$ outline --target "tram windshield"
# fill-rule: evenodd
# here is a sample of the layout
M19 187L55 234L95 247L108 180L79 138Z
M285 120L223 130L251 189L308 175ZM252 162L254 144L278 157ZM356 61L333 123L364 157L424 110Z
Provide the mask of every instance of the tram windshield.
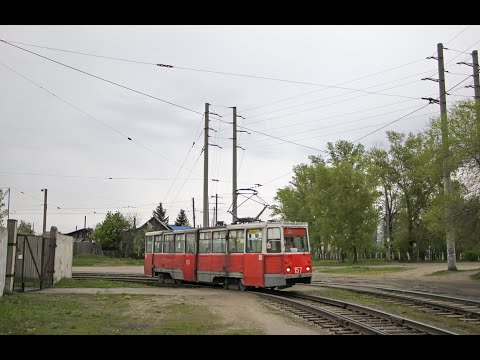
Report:
M301 252L309 252L308 244L306 228L284 228L284 244L286 253Z

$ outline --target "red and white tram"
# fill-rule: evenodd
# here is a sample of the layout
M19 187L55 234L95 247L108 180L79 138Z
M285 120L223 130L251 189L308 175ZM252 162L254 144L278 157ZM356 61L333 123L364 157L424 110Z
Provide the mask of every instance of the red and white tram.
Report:
M161 283L166 279L174 279L176 283L188 282L221 283L226 289L230 284L237 285L242 291L249 287L274 288L286 288L298 283L311 283L312 267L307 223L281 222L252 222L254 223L235 224L219 227L183 230L147 232L145 236L145 254L144 271L147 276L157 277Z

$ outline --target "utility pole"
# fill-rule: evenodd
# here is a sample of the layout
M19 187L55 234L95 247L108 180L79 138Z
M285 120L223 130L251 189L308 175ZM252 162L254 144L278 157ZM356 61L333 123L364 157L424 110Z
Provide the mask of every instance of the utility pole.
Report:
M84 229L86 229L86 214L84 217Z
M386 236L386 247L387 255L386 253L387 260L391 260L390 241L390 215L389 202L387 194L387 190L385 186L384 192L385 190L385 212L386 226L385 230Z
M45 248L46 228L47 208L47 190L46 188L40 190L44 192L44 207L43 220L42 241L41 265L40 268L40 288L42 288L44 275L44 268Z
M208 227L209 223L209 207L208 184L208 152L209 144L208 146L209 138L209 103L205 103L205 117L204 140L204 178L203 201L203 227Z
M195 217L195 205L194 198L192 198L192 205L193 221L193 227L196 228Z
M237 108L233 106L233 123L232 121L233 127L233 164L232 169L233 167L232 178L232 223L235 223L237 219Z
M11 190L12 189L8 188L8 198L7 213L7 225L8 223L10 211L10 194Z
M448 270L451 271L457 270L456 264L455 245L454 230L450 214L451 198L450 160L449 152L448 133L447 108L446 101L445 79L444 66L443 46L442 42L437 44L438 60L439 86L440 96L441 124L442 145L443 155L444 190L444 193L447 199L445 211L446 221L446 232L447 254L447 258Z
M478 52L479 51L475 50L472 52L473 66L474 91L475 101L476 112L477 128L477 141L480 141L480 90L479 71ZM477 143L477 146L480 146L480 143Z
M44 192L44 204L43 221L43 226L42 237L45 238L46 236L46 227L47 209L47 189L40 190Z

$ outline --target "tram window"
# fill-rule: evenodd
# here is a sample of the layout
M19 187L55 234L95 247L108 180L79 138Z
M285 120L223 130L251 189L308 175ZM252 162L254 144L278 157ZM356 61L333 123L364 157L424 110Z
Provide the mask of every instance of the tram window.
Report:
M162 235L156 235L154 239L154 253L161 253L162 251Z
M226 231L217 231L213 232L213 243L212 252L215 253L225 253L226 251Z
M248 228L247 233L246 252L249 253L261 253L262 251L262 229L249 229Z
M186 253L193 254L195 253L195 238L196 238L194 233L188 233L190 234L186 234Z
M152 253L152 243L153 237L151 236L147 236L145 242L145 253Z
M228 252L231 253L242 253L244 252L245 242L245 234L244 230L230 230L228 234Z
M172 234L166 234L164 239L164 243L163 252L166 253L174 253L175 248L174 247L174 235Z
M284 240L285 252L309 252L308 244L306 228L284 228Z
M199 244L199 253L211 253L212 246L211 241L211 233L209 232L202 232L200 233Z
M267 249L267 253L280 253L281 251L281 235L280 228L268 228L267 231L267 242L266 247Z
M185 234L176 234L175 237L175 253L185 253Z

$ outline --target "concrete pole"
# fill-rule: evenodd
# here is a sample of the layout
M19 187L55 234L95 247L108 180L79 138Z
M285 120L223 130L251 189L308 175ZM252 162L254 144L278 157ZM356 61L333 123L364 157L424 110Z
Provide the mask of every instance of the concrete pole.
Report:
M6 270L6 274L4 292L6 294L13 294L14 279L15 267L17 244L17 220L9 219L7 222L8 239L7 242L8 246L7 247Z
M446 220L446 232L447 254L447 258L448 270L457 270L456 263L454 230L450 214L451 185L450 172L450 162L448 132L447 109L446 100L445 79L444 66L443 43L437 44L438 58L439 87L440 97L441 123L442 144L443 154L444 189L444 194L446 195L447 201L445 210Z
M84 217L84 229L86 229L86 214Z
M215 200L216 198L215 203L216 205L215 210L216 208L215 213L215 222L214 226L216 226L218 221L218 194L215 194Z
M204 141L204 178L203 201L203 227L209 227L209 206L208 183L208 154L209 144L208 146L209 138L209 104L205 102L205 118Z
M232 170L233 168L232 175L232 223L235 223L237 218L237 160L237 108L233 106L233 137L232 135L233 141L233 159Z

